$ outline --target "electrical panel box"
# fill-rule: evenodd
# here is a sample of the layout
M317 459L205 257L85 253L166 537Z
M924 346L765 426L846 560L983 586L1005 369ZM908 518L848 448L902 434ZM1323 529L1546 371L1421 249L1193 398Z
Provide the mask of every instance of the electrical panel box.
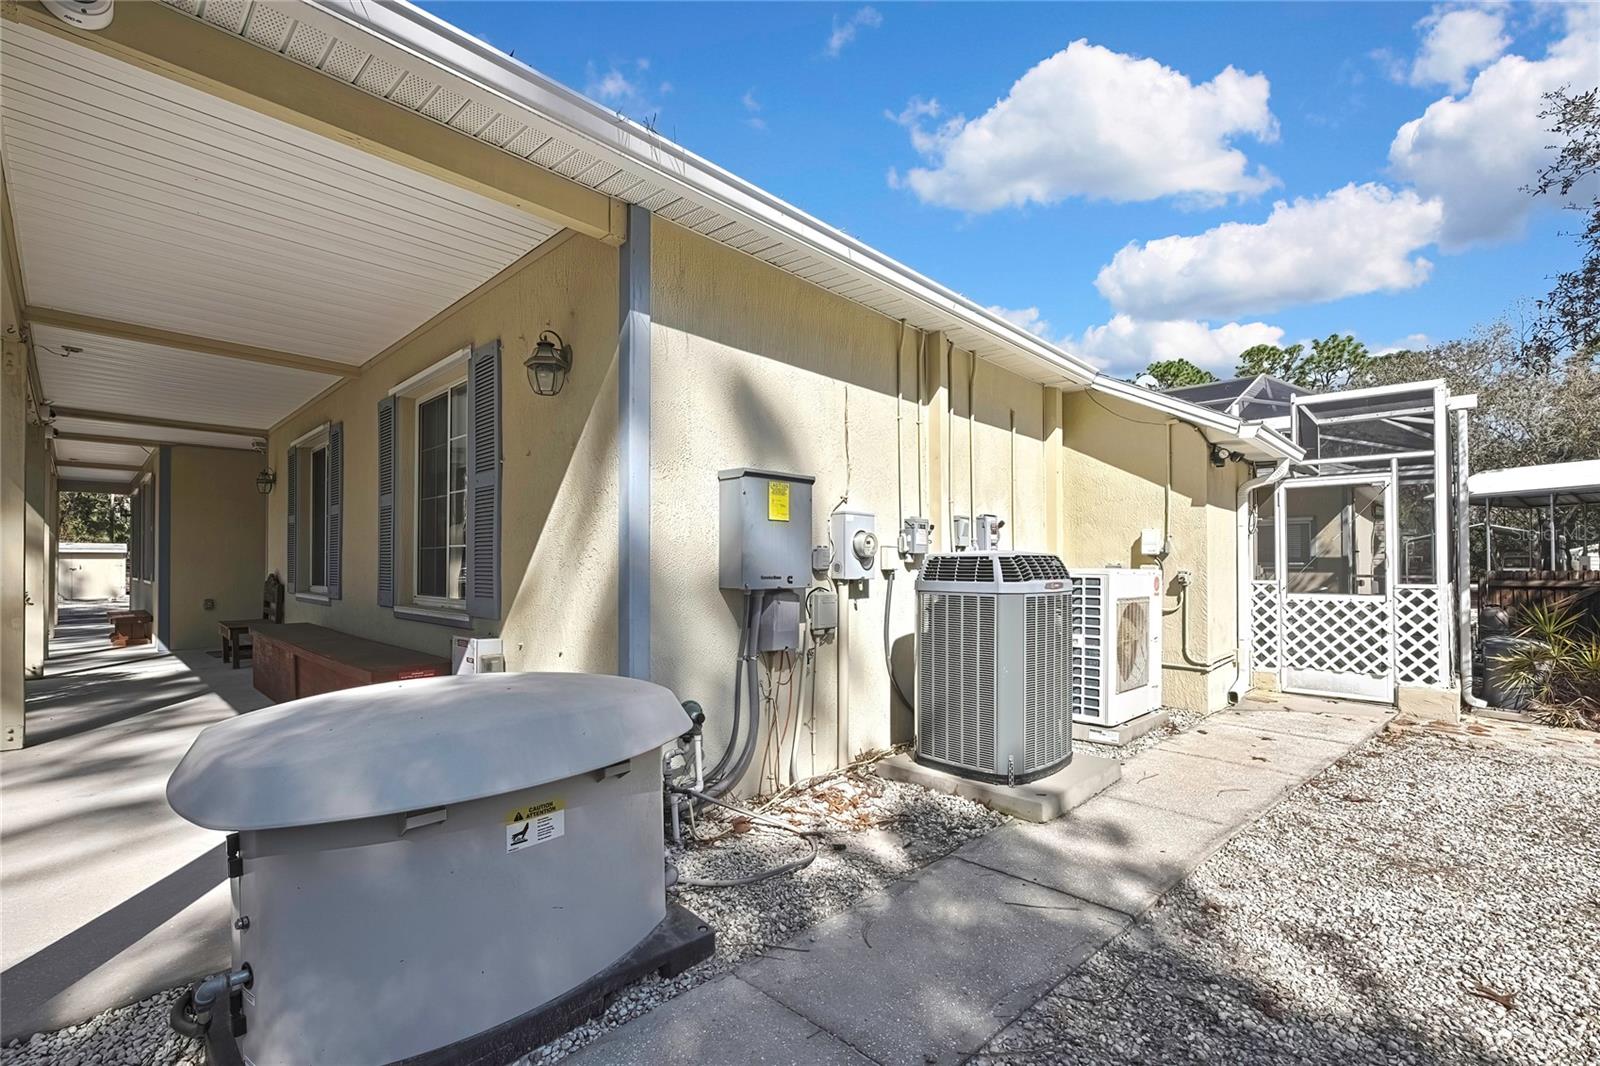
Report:
M897 551L900 556L918 562L931 551L932 541L932 524L927 518L915 516L904 519L897 540Z
M457 636L452 639L452 673L457 674L471 674L495 672L504 672L504 657L503 640L499 638L488 638Z
M816 633L832 632L838 628L839 604L837 592L820 591L810 594L809 599L810 619L809 624L812 631Z
M870 578L878 563L878 542L875 530L875 514L842 506L833 512L831 519L831 533L833 556L831 575L835 580L846 581L864 580Z
M748 468L736 468L719 472L719 584L723 589L751 590L807 587L811 577L812 521L811 503L814 477Z
M780 593L767 596L762 606L757 633L757 651L762 652L793 651L799 648L800 620L800 598L798 593Z
M1156 528L1146 528L1140 531L1140 551L1142 555L1153 558L1161 556L1168 550L1166 546L1166 539L1161 529Z

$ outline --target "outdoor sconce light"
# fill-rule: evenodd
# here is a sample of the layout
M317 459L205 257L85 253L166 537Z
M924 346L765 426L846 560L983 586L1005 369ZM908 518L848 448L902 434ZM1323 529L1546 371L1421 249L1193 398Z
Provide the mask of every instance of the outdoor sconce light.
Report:
M543 396L553 396L561 392L572 363L572 350L557 333L551 330L542 331L533 351L525 361L530 386L536 394Z
M265 467L256 476L255 483L258 493L264 496L271 494L276 482L276 473L271 467Z

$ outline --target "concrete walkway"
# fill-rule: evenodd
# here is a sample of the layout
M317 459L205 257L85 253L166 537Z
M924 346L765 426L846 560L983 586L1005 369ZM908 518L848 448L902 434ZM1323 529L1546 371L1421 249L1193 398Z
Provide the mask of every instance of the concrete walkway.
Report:
M570 1060L583 1066L653 1062L712 1066L750 1063L947 1064L963 1061L1114 937L1223 843L1301 784L1383 728L1389 709L1310 698L1288 697L1225 711L1125 764L1122 781L1054 823L1005 826L791 940L784 949L755 959L595 1041Z
M0 756L0 1041L67 1025L227 965L230 913L220 835L179 820L164 800L167 777L204 726L270 703L252 688L249 667L235 671L204 651L164 653L157 646L111 649L104 605L62 605L43 677L26 683L27 747Z

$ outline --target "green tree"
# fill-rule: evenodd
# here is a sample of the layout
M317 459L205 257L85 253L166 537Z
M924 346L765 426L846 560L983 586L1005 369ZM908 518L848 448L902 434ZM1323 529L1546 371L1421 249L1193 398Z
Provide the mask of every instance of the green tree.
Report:
M1349 335L1332 334L1327 337L1312 341L1309 351L1301 343L1283 347L1267 344L1254 345L1240 354L1236 370L1237 376L1248 377L1266 374L1293 385L1319 391L1339 388L1364 375L1373 358L1363 343Z
M1151 362L1142 373L1154 376L1163 389L1169 389L1208 383L1218 380L1215 375L1182 357Z
M64 491L58 497L59 539L64 542L97 543L127 543L129 536L131 512L128 497L104 493Z
M1570 361L1593 366L1600 355L1600 194L1591 195L1587 204L1573 198L1571 194L1600 188L1595 176L1600 173L1600 89L1592 88L1578 94L1564 88L1544 94L1545 108L1539 116L1551 123L1548 131L1564 139L1557 155L1528 190L1535 196L1552 194L1562 199L1564 208L1584 215L1584 229L1576 235L1583 252L1578 266L1553 277L1551 291L1538 305L1539 314L1525 355L1545 370L1553 370Z

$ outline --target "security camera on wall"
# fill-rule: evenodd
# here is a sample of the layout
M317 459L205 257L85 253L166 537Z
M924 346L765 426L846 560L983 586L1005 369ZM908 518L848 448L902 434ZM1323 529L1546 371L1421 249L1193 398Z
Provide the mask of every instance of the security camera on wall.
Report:
M60 20L81 29L92 30L104 29L112 23L114 0L42 0L43 6Z

